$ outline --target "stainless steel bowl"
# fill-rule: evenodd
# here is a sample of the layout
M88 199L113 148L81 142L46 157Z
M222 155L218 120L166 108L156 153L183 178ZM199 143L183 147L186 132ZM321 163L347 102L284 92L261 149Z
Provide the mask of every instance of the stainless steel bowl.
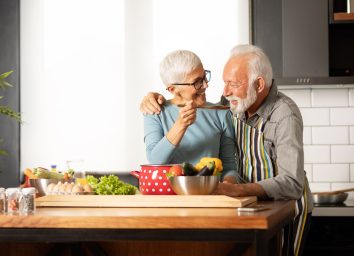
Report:
M318 194L314 193L313 195L313 199L315 204L338 204L342 203L347 199L348 195L348 193L344 193L328 194Z
M172 188L176 194L181 195L207 195L212 193L215 189L220 180L220 176L176 176L174 177L170 177L169 180Z
M65 181L66 180L52 179L29 179L29 182L32 187L35 187L40 197L41 196L48 195L48 194L46 191L47 186L52 183L57 184L60 180L63 184Z

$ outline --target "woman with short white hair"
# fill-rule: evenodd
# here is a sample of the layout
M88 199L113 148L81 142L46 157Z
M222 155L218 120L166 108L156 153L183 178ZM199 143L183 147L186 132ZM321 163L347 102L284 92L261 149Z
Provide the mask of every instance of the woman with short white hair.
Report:
M235 160L235 146L231 112L227 109L215 109L199 108L202 106L214 105L206 101L206 91L211 74L211 72L204 69L203 65L199 57L195 53L185 50L178 50L168 54L162 61L160 65L160 76L168 91L172 94L173 98L165 102L160 113L153 115L144 115L144 139L146 146L146 150L148 161L153 164L177 164L185 162L196 164L203 157L216 157L221 159L223 164L223 179L231 182L235 182L236 172L237 168Z

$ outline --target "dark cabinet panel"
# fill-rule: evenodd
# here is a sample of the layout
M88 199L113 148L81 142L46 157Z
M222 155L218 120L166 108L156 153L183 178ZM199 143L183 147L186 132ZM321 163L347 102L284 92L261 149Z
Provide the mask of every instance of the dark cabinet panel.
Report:
M354 223L354 217L312 217L311 221L310 230L306 240L305 248L303 254L304 256L323 255L342 255L340 256L349 255L354 255L354 237L353 233Z
M328 44L328 5L327 1L319 0L283 0L282 16L283 30L282 28L283 50L283 77L299 77L303 76L314 77L324 77L329 75Z
M20 5L19 0L0 0L0 73L3 73L13 69L14 73L6 80L15 86L0 93L5 96L1 101L1 105L7 105L17 111L20 111L20 40L19 32L20 33ZM0 156L0 187L18 186L20 179L19 175L20 167L20 126L16 121L0 115L0 139L3 139L3 143L0 144L1 148L7 151L8 156Z
M259 0L252 0L252 43L261 47L269 56L273 66L275 78L294 77L325 77L329 75L328 46L328 2L321 0L299 0L295 1L291 0L269 0L265 1Z

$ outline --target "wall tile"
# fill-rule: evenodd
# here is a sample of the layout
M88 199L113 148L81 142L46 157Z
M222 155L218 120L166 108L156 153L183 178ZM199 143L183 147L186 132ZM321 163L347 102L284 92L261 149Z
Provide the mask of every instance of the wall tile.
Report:
M331 108L330 111L330 121L331 125L354 125L354 108Z
M305 168L310 185L311 191L328 191L350 187L354 187L354 88L347 89L340 88L336 89L302 89L296 90L284 89L280 90L294 100L300 108L304 123L303 140L304 144ZM354 193L349 193L349 198L354 199Z
M298 107L311 107L311 91L306 89L302 90L291 90L281 89L283 90L279 90L289 97L294 100Z
M354 89L349 89L349 106L353 107L354 105Z
M349 164L314 164L313 167L313 182L348 182L350 179Z
M304 160L306 164L313 163L330 163L330 146L321 146L305 145L304 148Z
M306 175L309 182L312 182L313 180L313 165L311 164L306 164L305 163L304 168L306 172Z
M311 127L304 127L303 132L303 142L305 145L312 144L312 134L311 130L312 131Z
M315 126L328 125L330 124L329 113L329 109L327 108L300 108L300 109L303 119L304 126Z
M332 191L334 190L338 190L350 188L354 188L354 183L333 183L331 184L332 190ZM349 195L347 200L350 199L348 200L354 199L354 192L348 192Z
M331 162L334 163L354 163L354 145L332 145L331 148Z
M312 106L315 107L344 107L348 106L348 95L349 89L313 89L311 94L312 102Z
M338 126L334 126L336 127L312 127L312 144L348 144L349 142L349 132L348 127Z
M309 185L312 193L313 192L319 192L330 191L330 183L309 183Z

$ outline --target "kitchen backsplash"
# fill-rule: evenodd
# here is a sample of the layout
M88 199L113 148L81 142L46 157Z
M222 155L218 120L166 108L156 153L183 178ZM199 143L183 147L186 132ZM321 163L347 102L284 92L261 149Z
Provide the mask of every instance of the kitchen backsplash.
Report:
M340 89L336 88L330 89L286 89L281 86L281 91L293 99L299 107L302 114L304 125L304 131L303 135L304 143L305 167L312 191L328 191L354 187L354 89ZM354 192L350 192L348 197L354 200Z

